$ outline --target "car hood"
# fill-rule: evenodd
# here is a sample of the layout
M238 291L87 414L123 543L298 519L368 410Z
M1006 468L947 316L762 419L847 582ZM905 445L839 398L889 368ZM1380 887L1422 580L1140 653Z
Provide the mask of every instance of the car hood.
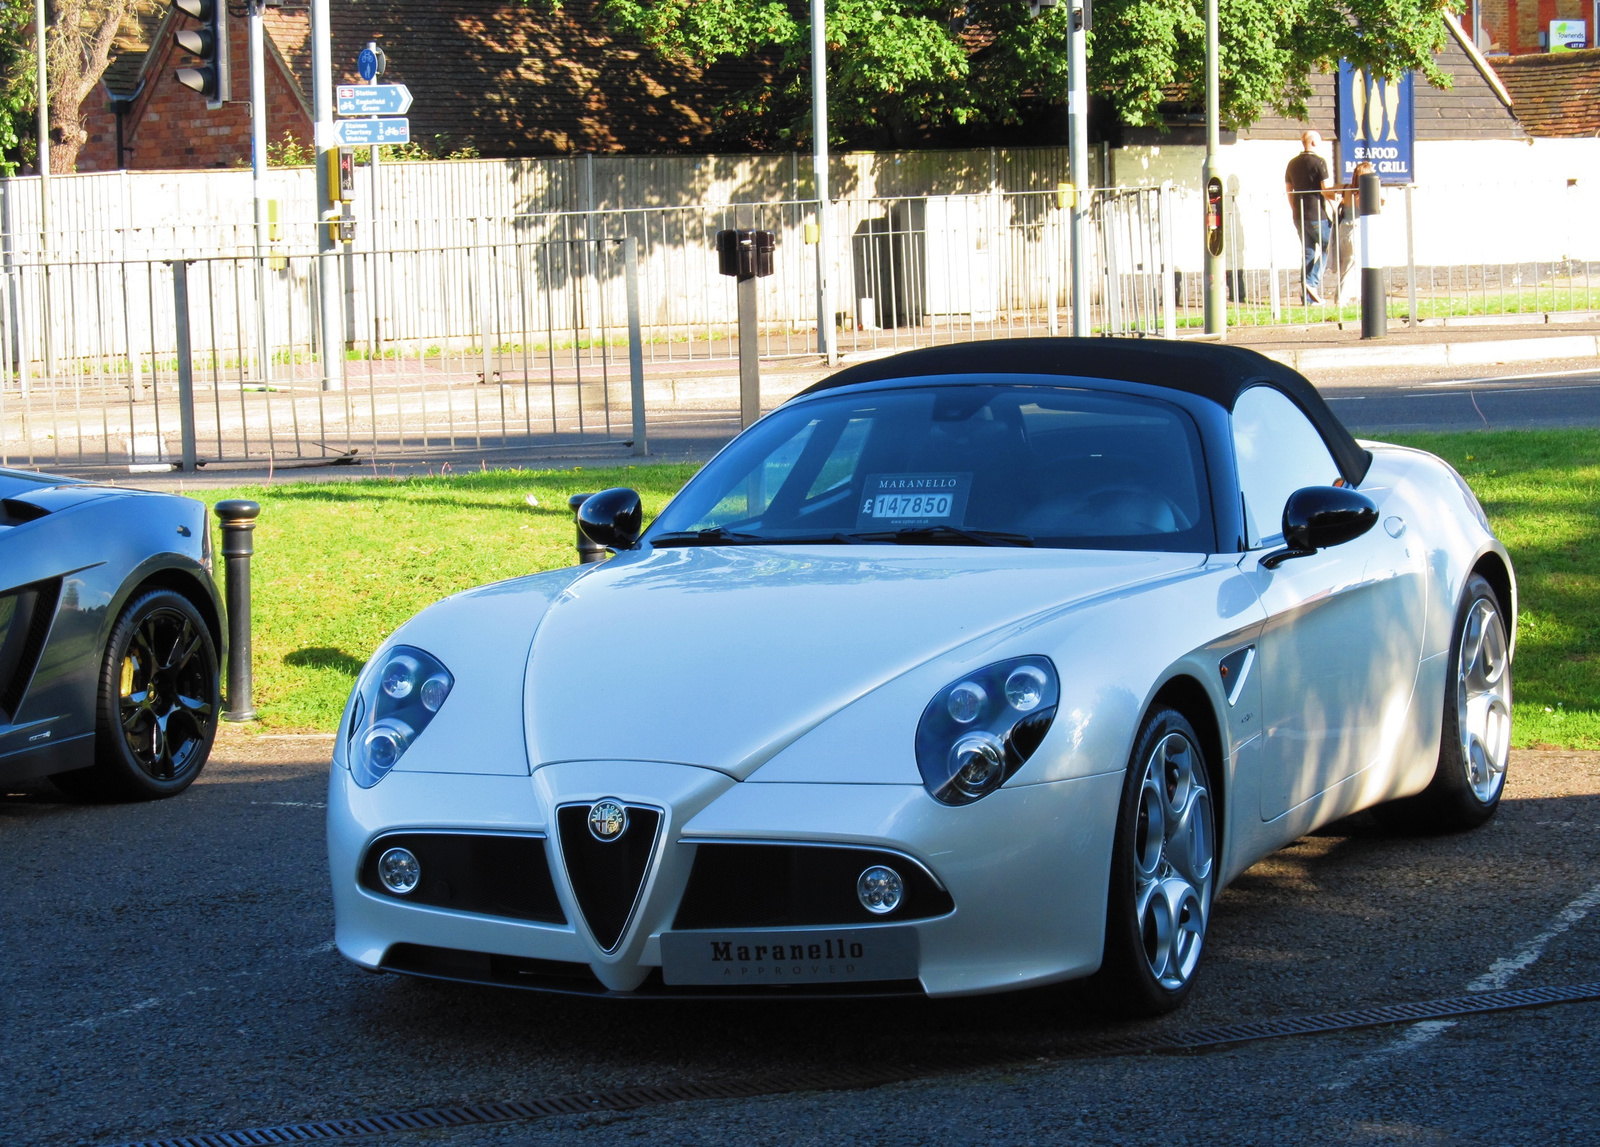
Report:
M553 601L535 633L525 687L529 761L535 766L565 760L650 760L707 766L743 779L791 742L873 689L952 648L1042 611L1200 566L1203 556L1187 554L960 547L822 546L667 548L619 556L571 584Z

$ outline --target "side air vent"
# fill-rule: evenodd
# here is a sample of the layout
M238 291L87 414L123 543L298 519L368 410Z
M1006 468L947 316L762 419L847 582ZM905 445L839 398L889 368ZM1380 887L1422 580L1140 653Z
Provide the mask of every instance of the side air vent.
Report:
M54 618L61 585L58 579L17 588L0 596L0 718L9 723L17 712L36 668Z
M655 847L661 821L661 811L647 806L623 805L627 816L613 819L603 826L610 838L603 839L591 830L591 811L604 806L616 808L617 802L603 801L562 806L557 811L557 824L563 858L576 899L592 934L606 952L613 951L619 944L636 907Z
M48 508L16 498L0 499L0 525L17 526L46 516L51 512Z

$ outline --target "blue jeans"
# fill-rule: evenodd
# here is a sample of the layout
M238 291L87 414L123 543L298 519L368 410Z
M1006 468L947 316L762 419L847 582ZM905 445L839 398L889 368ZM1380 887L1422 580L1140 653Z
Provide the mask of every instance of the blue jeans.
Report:
M1332 226L1330 220L1322 219L1318 221L1307 221L1301 229L1304 253L1303 271L1305 288L1320 293L1322 273L1332 235Z

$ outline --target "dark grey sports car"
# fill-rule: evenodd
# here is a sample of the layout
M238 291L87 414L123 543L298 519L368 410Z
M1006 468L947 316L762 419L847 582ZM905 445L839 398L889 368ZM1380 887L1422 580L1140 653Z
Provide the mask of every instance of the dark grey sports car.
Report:
M219 667L224 645L223 605L211 576L210 522L206 505L189 498L0 468L0 782L48 775L67 794L86 799L147 799L175 795L195 780L209 754L220 710Z

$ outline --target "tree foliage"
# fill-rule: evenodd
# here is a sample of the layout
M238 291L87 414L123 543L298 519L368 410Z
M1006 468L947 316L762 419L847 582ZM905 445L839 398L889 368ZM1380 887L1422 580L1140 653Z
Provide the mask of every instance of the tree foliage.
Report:
M1032 19L1024 0L827 0L829 126L838 143L885 132L894 143L921 129L1018 122L1031 103L1065 101L1069 11L1065 2ZM1267 107L1303 117L1311 73L1334 68L1343 57L1373 72L1395 75L1414 69L1438 87L1450 83L1432 59L1444 41L1443 0L1220 0L1222 113L1229 126L1246 127ZM809 135L810 5L804 0L603 0L612 24L639 37L664 57L705 67L733 59L761 59L771 78L738 92L721 110L725 131L754 143L791 144ZM1130 125L1160 124L1163 105L1200 105L1204 92L1204 0L1097 0L1090 39L1089 85Z
M32 12L30 7L12 0L0 7L0 175L9 176L16 174L20 166L33 160L35 152L33 118L36 107L36 75L31 42Z

